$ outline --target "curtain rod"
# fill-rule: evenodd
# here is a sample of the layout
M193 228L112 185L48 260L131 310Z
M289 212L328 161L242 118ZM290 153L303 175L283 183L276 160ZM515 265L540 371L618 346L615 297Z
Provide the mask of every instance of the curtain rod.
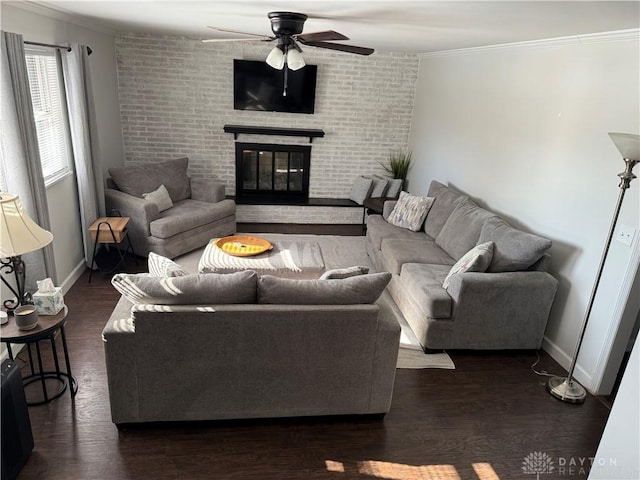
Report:
M67 50L65 51L69 52L72 50L70 46L63 46L51 44L42 43L29 41L24 41L23 43L30 45L40 46L44 47L60 49Z

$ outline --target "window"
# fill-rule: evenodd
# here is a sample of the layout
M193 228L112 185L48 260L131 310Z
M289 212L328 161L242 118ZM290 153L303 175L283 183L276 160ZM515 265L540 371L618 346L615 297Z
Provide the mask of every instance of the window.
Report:
M69 148L66 106L63 95L64 89L62 81L61 67L56 50L25 49L28 74L39 147L45 185L48 186L57 180L70 173L69 160Z

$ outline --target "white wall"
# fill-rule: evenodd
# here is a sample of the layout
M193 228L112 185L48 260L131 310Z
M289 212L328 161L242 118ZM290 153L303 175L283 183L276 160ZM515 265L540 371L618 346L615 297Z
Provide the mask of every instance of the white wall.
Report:
M547 328L544 348L564 366L568 367L577 339L618 194L618 173L624 170L622 158L606 133L613 131L635 133L640 132L640 57L638 32L629 32L461 51L428 55L421 58L410 142L418 162L409 174L409 191L425 194L431 179L453 184L516 226L552 239L552 273L561 283ZM614 241L578 363L576 376L588 389L599 382L594 376L607 358L606 343L615 330L615 318L624 306L633 275L629 263L638 259L638 234L631 248ZM636 181L629 188L619 221L638 230L639 224L640 182Z
M89 57L93 85L95 106L99 136L98 140L104 171L113 166L121 166L124 162L123 146L118 97L114 40L113 34L49 16L58 14L45 8L31 6L29 10L10 6L3 2L1 6L1 26L4 31L22 34L25 40L45 43L60 44L76 42L90 46L94 53ZM79 210L74 176L70 176L48 188L47 195L50 213L51 229L54 236L53 246L59 285L68 289L85 267L80 227Z
M636 340L631 355L599 445L588 478L592 480L611 479L635 479L640 478L640 393L639 387L640 371L640 341Z

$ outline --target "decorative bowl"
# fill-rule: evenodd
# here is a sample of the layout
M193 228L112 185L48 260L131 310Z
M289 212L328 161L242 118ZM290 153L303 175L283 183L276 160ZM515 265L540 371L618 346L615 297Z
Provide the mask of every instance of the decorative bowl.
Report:
M233 236L225 237L218 239L213 244L224 252L229 255L240 257L245 257L258 255L274 248L268 240L258 237L246 235L235 235Z

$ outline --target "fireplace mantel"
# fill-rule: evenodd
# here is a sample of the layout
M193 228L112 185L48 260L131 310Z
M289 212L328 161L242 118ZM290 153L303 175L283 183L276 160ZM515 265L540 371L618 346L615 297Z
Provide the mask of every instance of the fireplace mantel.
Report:
M223 126L225 133L234 133L234 139L237 139L239 134L250 134L271 135L288 136L309 137L309 142L313 143L313 138L324 137L325 133L323 130L317 129L303 129L295 128L273 127L257 126L235 125L230 125L228 124Z

